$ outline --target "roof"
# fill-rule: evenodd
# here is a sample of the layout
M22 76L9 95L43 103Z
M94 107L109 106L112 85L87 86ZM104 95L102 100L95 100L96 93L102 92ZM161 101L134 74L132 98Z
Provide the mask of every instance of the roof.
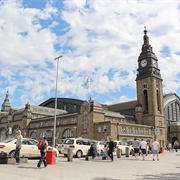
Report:
M97 112L104 113L104 110L101 104L94 100L92 101L90 101L90 111Z
M137 100L133 100L133 101L126 102L110 105L108 105L108 110L111 111L116 111L117 112L118 111L130 109L134 109L137 104L138 106L138 101Z
M115 117L120 118L124 118L126 117L117 112L109 111L105 111L105 116Z
M57 98L58 103L60 101L66 102L70 102L73 101L74 103L79 104L81 105L84 101L85 100L81 100L72 98ZM46 105L52 102L55 102L55 98L51 98L45 101L38 105L41 106L48 106Z

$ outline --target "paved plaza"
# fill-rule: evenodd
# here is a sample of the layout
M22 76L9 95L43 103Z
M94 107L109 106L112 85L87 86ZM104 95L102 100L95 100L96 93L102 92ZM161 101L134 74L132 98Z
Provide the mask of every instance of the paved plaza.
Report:
M114 160L114 163L109 160L101 160L95 159L91 161L87 161L83 158L78 159L74 157L73 162L68 162L66 158L61 155L57 158L56 164L48 165L45 169L42 165L42 168L38 169L36 167L38 160L28 160L28 163L23 163L19 165L5 164L6 165L0 164L0 180L14 180L18 179L25 180L120 180L133 179L137 180L142 179L154 179L163 180L180 179L180 152L174 153L165 152L160 155L160 161L154 161L151 154L147 156L145 161L142 160L142 156L139 160L135 160L133 156L127 157L123 156Z

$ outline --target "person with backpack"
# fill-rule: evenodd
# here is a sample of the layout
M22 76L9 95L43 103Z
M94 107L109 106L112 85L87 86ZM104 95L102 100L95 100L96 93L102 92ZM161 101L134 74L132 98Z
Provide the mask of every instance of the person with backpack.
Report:
M44 168L45 167L47 166L46 159L46 150L48 146L48 141L47 143L46 137L43 137L43 139L39 141L38 145L37 143L38 148L40 151L41 156L37 165L37 166L39 169L43 161L44 164Z

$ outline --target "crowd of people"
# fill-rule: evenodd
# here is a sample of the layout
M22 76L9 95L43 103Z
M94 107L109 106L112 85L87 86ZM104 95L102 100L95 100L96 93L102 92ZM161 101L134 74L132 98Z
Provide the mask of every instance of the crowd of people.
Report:
M142 155L142 159L145 160L145 155L146 157L149 153L153 154L153 161L155 161L155 158L158 162L159 160L159 155L161 152L160 145L156 138L155 140L151 143L153 144L147 143L143 138L141 141L136 138L134 138L134 140L132 143L133 148L134 150L134 154L135 160L139 160L139 159ZM92 144L89 150L88 155L88 156L92 156L93 160L96 156L102 155L102 159L107 159L109 156L112 161L113 161L113 157L114 157L113 153L115 150L115 146L116 146L111 137L108 142L104 145L104 148L102 152L98 152L98 150L96 146L96 143ZM173 150L172 149L176 151L177 153L179 146L179 144L176 140L173 145L173 147L172 148L170 143L167 147L167 149L169 152Z
M139 160L139 156L142 155L143 160L145 160L145 156L148 154L147 150L148 148L148 151L152 151L153 157L153 161L155 161L155 155L158 162L159 161L159 157L160 147L159 142L155 139L152 144L153 145L148 144L147 142L142 139L142 141L137 140L139 139L134 138L133 145L132 143L134 150L134 155L136 160Z

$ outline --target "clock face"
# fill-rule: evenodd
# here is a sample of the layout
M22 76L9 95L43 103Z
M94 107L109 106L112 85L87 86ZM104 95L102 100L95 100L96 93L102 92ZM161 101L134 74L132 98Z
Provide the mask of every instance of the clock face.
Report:
M141 66L144 67L147 65L147 59L146 61L145 59L141 61Z

